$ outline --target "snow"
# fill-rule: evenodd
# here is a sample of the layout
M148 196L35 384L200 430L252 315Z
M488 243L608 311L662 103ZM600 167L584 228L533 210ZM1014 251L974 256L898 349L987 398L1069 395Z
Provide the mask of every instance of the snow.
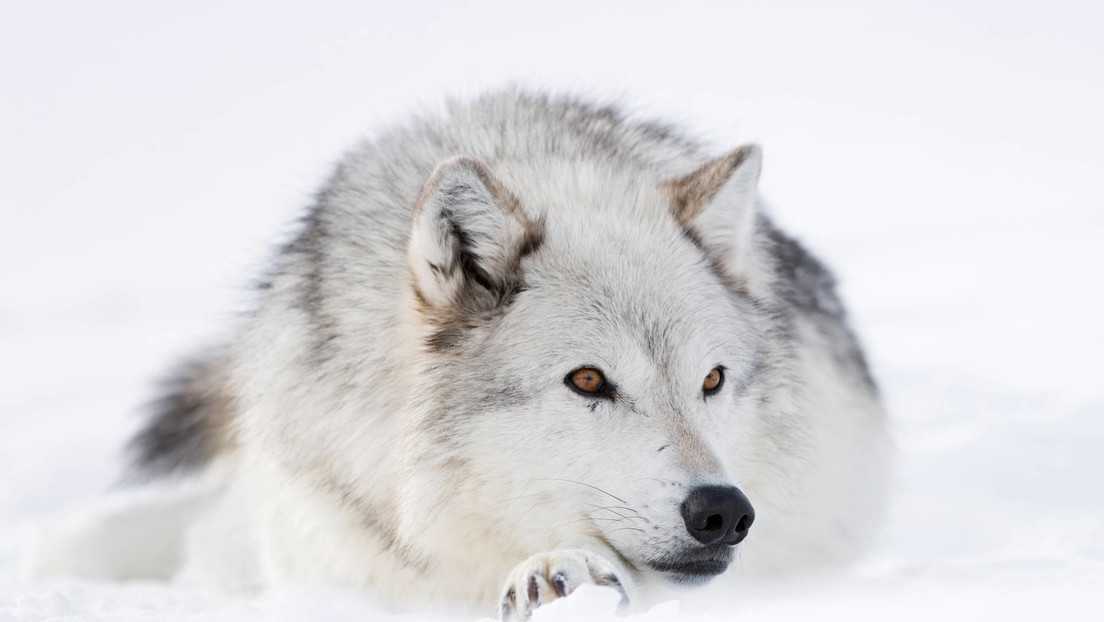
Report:
M6 1L0 8L0 406L0 620L414 620L425 616L387 612L365 595L316 586L291 586L252 597L220 594L164 582L23 581L20 574L43 527L97 499L118 480L120 447L137 422L134 412L151 394L151 383L172 360L223 335L250 301L242 292L343 148L415 108L511 81L618 96L645 113L683 121L722 148L755 139L766 148L762 189L780 220L834 266L892 413L901 457L899 483L886 531L871 555L845 573L790 584L678 593L632 620L967 619L1104 619L1104 389L1101 384L1104 169L1104 40L1099 35L1103 12L1089 3L927 2L608 4L566 0L541 6L490 0L465 2L347 3L58 3ZM595 587L537 613L535 620L613 619L611 593Z

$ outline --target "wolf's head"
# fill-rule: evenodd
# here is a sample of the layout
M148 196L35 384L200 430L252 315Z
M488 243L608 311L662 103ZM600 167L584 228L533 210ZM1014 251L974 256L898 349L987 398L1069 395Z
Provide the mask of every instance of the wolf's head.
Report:
M708 163L683 177L668 179L588 162L496 163L494 169L474 159L458 158L441 163L426 184L415 209L408 253L411 302L421 349L415 419L410 422L403 452L407 476L402 493L404 531L411 538L463 541L467 532L503 551L533 552L598 541L628 565L681 582L698 582L725 571L753 523L754 509L739 487L742 474L733 470L732 459L756 432L751 412L762 395L757 379L765 363L761 352L771 327L769 313L752 294L759 279L754 236L760 152L750 145Z

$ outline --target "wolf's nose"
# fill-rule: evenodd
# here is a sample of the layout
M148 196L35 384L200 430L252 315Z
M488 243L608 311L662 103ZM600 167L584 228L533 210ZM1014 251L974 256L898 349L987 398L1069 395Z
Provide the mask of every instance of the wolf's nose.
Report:
M703 544L710 545L720 543L731 545L737 544L745 538L754 519L754 510L746 497L739 489L729 486L706 486L693 489L681 506L681 512L688 531L692 537Z

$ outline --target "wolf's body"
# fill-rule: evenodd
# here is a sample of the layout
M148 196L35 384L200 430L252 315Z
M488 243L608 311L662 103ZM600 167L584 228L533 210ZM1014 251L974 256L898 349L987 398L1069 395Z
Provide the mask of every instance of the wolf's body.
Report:
M363 587L396 602L525 608L531 591L542 603L581 582L618 583L632 594L663 577L687 581L722 570L731 558L720 544L701 554L679 511L695 486L739 487L754 506L754 526L725 579L799 571L850 558L868 540L881 513L889 456L884 414L827 270L757 209L758 149L748 147L717 159L669 128L625 120L618 112L566 100L510 92L451 107L446 115L415 121L360 146L345 158L262 287L262 303L231 342L185 369L134 444L140 470L174 476L163 490L189 490L176 544L159 559L132 560L139 536L98 561L57 548L46 565L107 575L191 573L242 588L298 579ZM571 386L571 372L581 368L601 370L604 394L588 394ZM716 395L703 392L701 381L714 368L726 377Z

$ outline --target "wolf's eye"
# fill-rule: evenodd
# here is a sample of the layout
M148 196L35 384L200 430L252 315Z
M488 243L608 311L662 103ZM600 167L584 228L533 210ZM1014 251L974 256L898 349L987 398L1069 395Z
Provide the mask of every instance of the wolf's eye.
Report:
M596 394L602 394L606 386L605 378L599 369L585 367L576 370L570 373L565 380L567 384L578 392L589 395Z
M724 382L724 367L714 367L707 375L704 380L702 388L705 395L711 395L716 393L720 389Z

